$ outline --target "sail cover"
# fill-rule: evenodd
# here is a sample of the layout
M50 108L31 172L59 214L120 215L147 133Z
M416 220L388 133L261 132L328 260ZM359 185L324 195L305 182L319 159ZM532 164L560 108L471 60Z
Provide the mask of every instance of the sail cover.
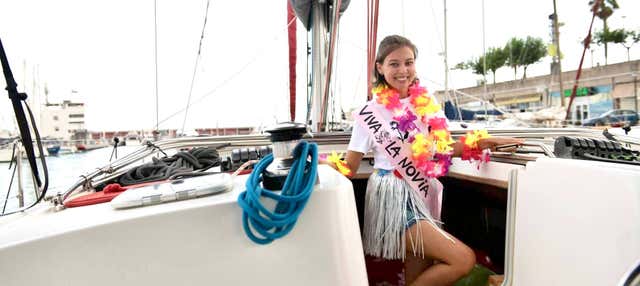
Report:
M310 30L311 9L313 1L317 1L326 7L330 5L335 1L331 0L289 0L293 6L297 16L307 30ZM347 8L349 4L350 0L341 0L340 15L342 15ZM329 15L329 13L325 13L325 15Z

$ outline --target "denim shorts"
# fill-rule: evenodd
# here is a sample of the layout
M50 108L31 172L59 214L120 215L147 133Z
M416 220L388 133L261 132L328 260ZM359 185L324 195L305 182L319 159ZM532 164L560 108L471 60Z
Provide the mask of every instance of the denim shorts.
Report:
M418 218L416 218L414 211L408 205L406 208L406 212L407 220L405 224L405 229L408 229L418 222Z
M405 225L405 229L407 229L411 227L415 224L416 224L418 220L423 220L425 219L424 215L419 218L414 214L413 207L412 209L408 203L405 209L406 217L407 219ZM376 168L377 175L381 176L390 175L395 172L393 170L377 169ZM393 174L397 177L402 178L397 175Z

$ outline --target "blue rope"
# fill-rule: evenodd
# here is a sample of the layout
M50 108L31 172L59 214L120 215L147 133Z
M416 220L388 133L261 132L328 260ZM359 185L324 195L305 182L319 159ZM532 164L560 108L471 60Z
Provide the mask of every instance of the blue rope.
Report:
M246 183L246 190L239 195L238 202L243 211L243 228L248 237L257 244L267 244L288 234L294 227L311 194L317 175L318 153L316 144L302 141L293 149L293 156L295 160L284 183L281 194L272 191L263 189L260 185L262 181L262 173L273 160L273 155L269 154L256 164ZM273 212L265 208L260 201L260 197L264 197L277 201L276 206ZM306 159L311 155L311 163Z

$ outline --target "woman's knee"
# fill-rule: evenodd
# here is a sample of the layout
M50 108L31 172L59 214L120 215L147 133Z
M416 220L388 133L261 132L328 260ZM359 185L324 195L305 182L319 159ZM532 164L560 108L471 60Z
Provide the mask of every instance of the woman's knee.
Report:
M475 255L472 249L462 243L459 248L457 256L452 266L454 266L461 276L468 274L473 268L475 264L476 260Z

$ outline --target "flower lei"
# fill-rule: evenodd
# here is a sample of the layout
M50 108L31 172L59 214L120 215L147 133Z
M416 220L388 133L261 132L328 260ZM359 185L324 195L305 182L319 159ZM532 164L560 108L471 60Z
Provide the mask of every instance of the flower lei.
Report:
M412 158L415 163L416 168L420 169L427 177L439 177L446 174L451 163L451 156L454 149L449 145L454 143L447 128L446 119L441 117L432 117L441 109L432 96L428 95L427 89L417 84L417 83L410 86L408 91L411 107L402 108L399 92L385 85L379 85L372 89L372 93L376 95L376 101L390 111L393 117L393 120L397 123L396 128L407 135L408 139L411 144ZM415 123L417 119L431 127L427 134L420 132Z
M332 150L332 154L326 158L327 161L335 164L338 171L343 175L348 177L352 175L352 172L348 166L344 160L343 162L342 154L335 153L337 152Z
M400 100L400 95L398 91L385 85L379 85L372 89L372 93L376 95L376 102L384 106L393 116L393 120L397 123L396 128L407 135L408 139L411 144L412 158L417 168L421 170L428 177L435 178L447 174L450 165L453 152L451 144L455 143L448 130L446 118L433 116L442 109L433 96L428 94L427 90L417 82L410 86L408 92L411 108L407 107L403 109ZM469 160L488 161L489 155L478 148L477 140L489 137L486 130L470 132L461 139L464 144L462 159ZM418 119L429 126L428 133L421 133L414 122Z
M473 160L481 162L488 162L490 158L490 152L487 150L481 150L478 145L478 141L481 139L490 137L486 130L474 130L469 132L464 136L461 137L460 141L463 142L463 151L460 157L464 160Z

